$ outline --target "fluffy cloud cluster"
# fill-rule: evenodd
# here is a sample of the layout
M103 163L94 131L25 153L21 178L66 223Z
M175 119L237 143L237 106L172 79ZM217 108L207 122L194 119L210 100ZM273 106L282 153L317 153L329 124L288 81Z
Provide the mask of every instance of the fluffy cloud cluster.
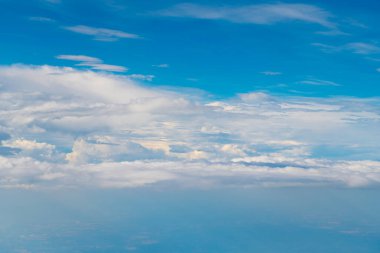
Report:
M213 101L202 97L189 96L185 93L171 92L161 88L144 87L127 76L108 74L62 67L13 65L0 67L0 187L79 187L133 187L154 184L169 184L206 187L222 185L243 186L266 186L339 184L349 186L364 186L380 183L380 162L376 161L380 154L380 116L379 99L278 97L263 93L241 94L229 99Z

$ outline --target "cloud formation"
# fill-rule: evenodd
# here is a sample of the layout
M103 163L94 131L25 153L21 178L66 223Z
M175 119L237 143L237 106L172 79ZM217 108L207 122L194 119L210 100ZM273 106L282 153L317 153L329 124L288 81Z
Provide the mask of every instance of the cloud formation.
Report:
M77 33L92 36L94 40L102 41L107 42L112 42L116 41L120 39L137 39L141 37L139 36L131 33L127 33L123 31L115 30L104 28L93 27L82 25L78 25L74 26L70 26L64 27L64 29Z
M334 45L330 45L321 43L313 43L312 45L317 47L321 49L322 51L327 53L344 52L344 51L349 52L356 54L367 55L375 54L379 54L380 52L380 47L374 44L362 42L353 42L338 46Z
M162 64L151 65L154 67L161 68L168 68L169 66L169 64L164 63Z
M0 67L1 88L0 101L0 187L138 187L154 184L165 184L194 187L233 186L340 185L355 187L380 184L380 164L377 160L380 148L380 116L379 99L281 97L259 92L241 94L229 99L213 100L202 97L189 97L184 93L143 86L129 77L66 67L13 65ZM62 58L80 61L92 59L85 56L66 56Z
M275 76L282 75L282 73L281 72L271 71L265 71L260 73L267 76Z
M89 67L94 70L99 70L115 72L126 72L128 69L126 67L122 66L106 64L104 64L102 60L98 58L82 55L60 55L56 56L57 59L75 61L80 63L74 64L77 66L82 66Z
M222 20L237 23L247 23L263 25L268 25L282 22L299 21L317 24L326 28L335 29L336 26L330 19L332 15L326 11L316 6L305 4L290 4L282 3L249 5L236 7L228 6L210 6L187 3L182 3L167 9L159 11L158 14L164 16L190 18L214 20Z
M335 82L326 80L314 79L307 79L309 80L304 80L299 82L299 83L308 85L323 86L341 86L341 85Z

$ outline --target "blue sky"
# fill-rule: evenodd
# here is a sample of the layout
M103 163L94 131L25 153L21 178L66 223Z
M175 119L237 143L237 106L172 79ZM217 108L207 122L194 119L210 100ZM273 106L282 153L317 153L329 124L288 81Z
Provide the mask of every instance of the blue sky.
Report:
M143 1L42 1L3 1L1 3L1 64L21 63L38 65L47 64L62 66L72 65L76 63L55 59L59 55L84 55L99 58L107 64L123 66L129 69L126 73L134 74L155 75L150 85L158 86L189 87L201 89L215 96L229 97L235 94L260 90L275 93L308 96L330 96L343 95L359 97L369 97L378 95L380 47L378 41L379 34L377 9L380 7L377 1L366 1L360 4L356 1L334 2L328 1L290 2L240 1L232 3L219 1L202 1L187 3L176 1L155 1L149 4ZM108 29L139 36L132 38L117 35L110 41L106 41L93 33L101 33L100 29ZM255 10L263 16L255 20L244 19L244 15L256 16ZM234 15L234 11L243 17L241 20L229 20L227 15ZM93 35L84 35L80 28L91 28ZM283 8L284 13L276 17L275 8ZM211 13L219 13L217 18L206 17ZM297 17L301 12L311 12L303 17ZM203 12L206 16L196 15L197 11Z

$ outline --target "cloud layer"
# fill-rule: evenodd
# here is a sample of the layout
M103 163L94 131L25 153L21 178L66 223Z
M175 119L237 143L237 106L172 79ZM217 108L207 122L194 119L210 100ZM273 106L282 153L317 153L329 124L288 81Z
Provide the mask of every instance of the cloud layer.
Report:
M1 88L0 99L0 187L134 187L155 184L172 184L184 186L208 187L224 185L241 186L327 185L365 186L380 183L380 164L377 160L380 148L380 116L379 99L281 97L259 92L240 94L230 99L213 100L163 89L146 87L134 81L130 77L65 67L13 65L0 67ZM80 61L95 61L85 56L65 56L66 59Z

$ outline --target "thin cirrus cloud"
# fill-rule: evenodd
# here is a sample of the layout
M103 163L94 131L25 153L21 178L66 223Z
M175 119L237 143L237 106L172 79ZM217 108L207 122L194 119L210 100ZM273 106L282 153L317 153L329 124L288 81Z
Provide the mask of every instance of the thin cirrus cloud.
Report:
M379 54L380 52L380 47L374 44L363 42L352 42L342 45L332 45L320 43L312 43L312 45L319 48L324 52L328 53L345 52L351 52L351 53L364 55Z
M169 64L164 63L162 64L158 64L152 65L153 67L162 68L169 68Z
M130 78L144 81L151 81L153 80L155 76L153 75L147 74L149 75L139 74L132 74L127 76Z
M344 47L348 50L352 50L351 51L357 54L371 54L380 53L380 47L376 45L368 43L359 42L355 42L353 43L349 43Z
M11 65L0 67L0 78L2 82L0 97L0 131L0 173L5 180L0 180L0 187L59 187L63 186L121 188L170 183L195 187L227 185L231 186L338 185L361 187L380 184L380 164L377 160L380 154L379 98L367 99L345 97L313 98L276 96L258 92L239 94L231 98L217 99L190 96L179 90L175 92L156 87L144 86L127 76L74 68L48 66ZM92 57L78 55L60 57L77 61L98 59ZM326 158L321 152L327 149L331 151Z
M82 66L89 67L92 69L96 70L100 70L114 72L126 72L128 69L126 67L122 66L106 64L104 64L102 60L98 58L82 55L59 55L55 58L62 60L67 60L71 61L80 62L74 65L78 66Z
M266 71L262 72L259 72L262 74L268 76L275 76L282 75L282 72L270 71Z
M46 2L54 4L58 4L61 3L61 0L45 0Z
M314 79L307 79L309 80L305 80L298 82L301 84L311 85L320 86L337 86L335 87L341 86L341 85L335 82L326 80Z
M330 29L336 29L336 25L330 20L332 16L330 13L320 8L313 5L303 4L287 4L283 3L269 4L260 4L235 7L229 6L210 6L187 3L182 3L167 9L161 10L157 12L158 15L176 17L216 20L223 20L235 23L246 23L264 25L268 25L282 22L293 21L299 21L317 24Z
M39 16L33 16L28 18L30 19L28 20L39 22L55 22L55 20L51 18Z
M69 31L81 34L92 36L94 40L102 41L107 42L112 42L116 41L120 39L135 39L142 38L138 35L124 32L124 31L110 29L104 28L93 27L82 25L79 25L75 26L67 26L63 28Z

